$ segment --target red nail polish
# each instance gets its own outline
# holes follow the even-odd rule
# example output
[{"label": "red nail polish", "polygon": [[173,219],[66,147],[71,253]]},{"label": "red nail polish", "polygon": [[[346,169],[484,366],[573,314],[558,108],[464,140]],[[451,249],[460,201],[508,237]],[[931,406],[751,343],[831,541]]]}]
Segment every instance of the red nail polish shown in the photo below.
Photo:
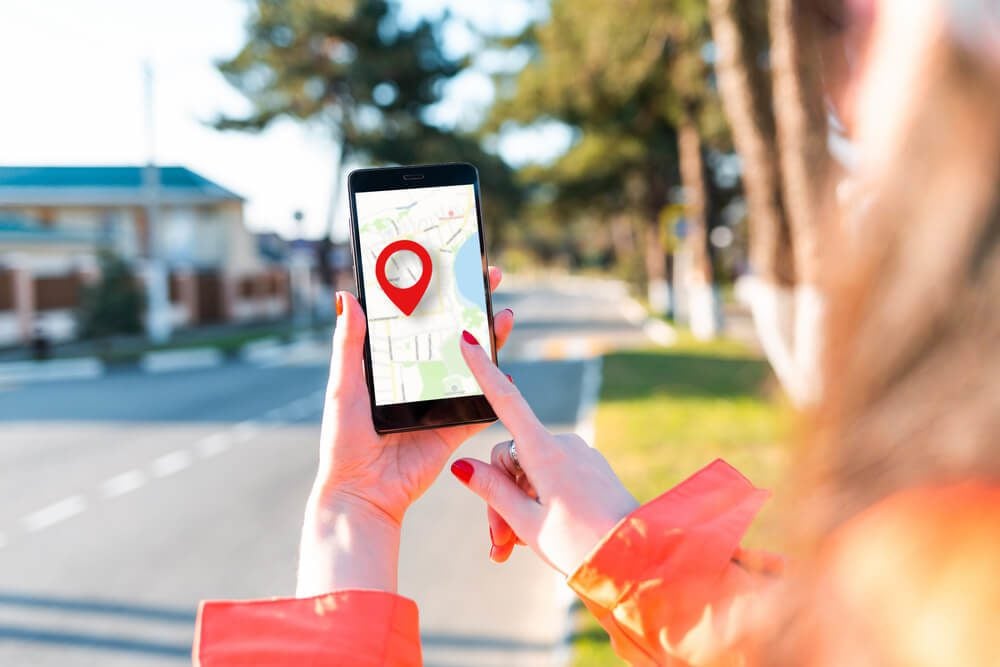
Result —
[{"label": "red nail polish", "polygon": [[343,311],[343,300],[342,295],[339,291],[336,295],[335,308],[336,306],[336,312],[338,316],[342,315]]},{"label": "red nail polish", "polygon": [[496,546],[495,545],[491,546],[491,547],[489,556],[490,560],[496,562],[495,554],[496,550]]},{"label": "red nail polish", "polygon": [[478,341],[473,334],[463,329],[462,336],[463,339],[466,343],[474,345],[478,345]]},{"label": "red nail polish", "polygon": [[509,382],[514,383],[514,381],[511,375],[509,374],[507,374],[505,375]]},{"label": "red nail polish", "polygon": [[454,476],[467,485],[474,473],[474,467],[468,462],[464,460],[456,460],[451,466],[451,471]]},{"label": "red nail polish", "polygon": [[489,530],[491,545],[491,552],[492,554],[492,549],[496,546],[495,543],[494,535],[493,534],[492,527],[490,527]]}]

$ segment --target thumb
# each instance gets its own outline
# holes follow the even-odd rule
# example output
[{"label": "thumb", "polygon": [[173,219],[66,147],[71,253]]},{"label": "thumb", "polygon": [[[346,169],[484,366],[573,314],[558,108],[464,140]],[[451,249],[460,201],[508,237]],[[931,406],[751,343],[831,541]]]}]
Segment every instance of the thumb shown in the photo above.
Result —
[{"label": "thumb", "polygon": [[458,459],[451,466],[452,474],[483,500],[501,516],[521,539],[528,543],[535,542],[541,519],[542,507],[520,489],[506,472],[497,466],[474,459]]},{"label": "thumb", "polygon": [[335,327],[328,390],[328,399],[341,401],[359,399],[367,400],[367,390],[364,371],[364,344],[367,324],[364,312],[356,298],[347,291],[337,292],[338,315]]}]

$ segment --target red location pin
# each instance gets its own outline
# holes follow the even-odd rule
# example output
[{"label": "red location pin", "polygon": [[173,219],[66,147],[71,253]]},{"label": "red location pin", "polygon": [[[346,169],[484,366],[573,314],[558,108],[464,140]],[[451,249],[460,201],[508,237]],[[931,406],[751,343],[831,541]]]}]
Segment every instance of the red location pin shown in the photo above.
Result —
[{"label": "red location pin", "polygon": [[[433,267],[430,255],[424,247],[412,240],[398,240],[386,246],[377,258],[375,272],[378,282],[389,299],[407,316],[411,315],[421,300],[430,282]],[[415,284],[406,288],[397,287],[390,282],[386,275],[386,265],[391,255],[401,251],[410,251],[417,255],[422,264],[422,272]]]}]

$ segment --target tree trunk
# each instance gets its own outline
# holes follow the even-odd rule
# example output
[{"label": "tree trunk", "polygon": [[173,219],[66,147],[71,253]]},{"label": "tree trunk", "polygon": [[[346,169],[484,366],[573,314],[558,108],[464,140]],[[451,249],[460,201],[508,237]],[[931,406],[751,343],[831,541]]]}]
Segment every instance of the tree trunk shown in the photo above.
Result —
[{"label": "tree trunk", "polygon": [[622,214],[615,214],[610,221],[610,238],[616,261],[621,265],[634,260],[637,248],[635,236],[630,218],[626,215]]},{"label": "tree trunk", "polygon": [[[743,0],[709,0],[709,14],[718,55],[716,69],[722,101],[732,130],[734,142],[743,162],[743,183],[749,214],[750,258],[757,275],[748,286],[747,292],[759,340],[776,374],[792,401],[801,405],[814,399],[815,366],[802,351],[815,347],[816,336],[803,337],[803,328],[819,333],[817,312],[813,290],[807,289],[801,296],[794,291],[798,267],[783,192],[784,181],[777,146],[778,135],[774,113],[774,94],[778,93],[782,104],[787,104],[792,85],[786,80],[780,81],[775,89],[758,61],[767,50],[767,22],[763,15],[755,15],[766,3]],[[778,60],[794,58],[790,51],[781,51],[793,38],[790,26],[778,25]],[[801,112],[793,110],[782,122],[783,132],[790,132],[795,127],[789,119]],[[813,257],[817,246],[808,246],[799,252],[807,259]],[[803,313],[817,325],[807,327],[797,320]],[[805,95],[806,91],[796,83],[794,95]],[[805,269],[811,274],[815,265],[807,261]],[[802,199],[797,199],[793,206],[806,207]],[[806,230],[798,236],[804,243]],[[780,24],[782,16],[772,18]]]},{"label": "tree trunk", "polygon": [[797,7],[797,0],[770,0],[771,55],[774,105],[781,167],[783,198],[792,236],[797,282],[794,298],[794,325],[791,354],[795,372],[790,394],[797,403],[804,405],[818,400],[821,381],[820,358],[825,317],[825,300],[818,287],[822,272],[820,249],[824,221],[830,217],[823,212],[825,204],[833,199],[825,195],[830,176],[826,111],[823,101],[821,62],[815,21]]},{"label": "tree trunk", "polygon": [[760,33],[751,25],[750,4],[744,0],[709,0],[710,21],[717,50],[716,70],[722,102],[730,123],[735,146],[743,162],[742,175],[749,216],[750,258],[757,275],[764,281],[779,286],[792,286],[796,280],[789,226],[782,201],[779,167],[775,145],[776,135],[771,102],[770,82],[757,63],[765,49],[760,40]]},{"label": "tree trunk", "polygon": [[684,193],[685,215],[687,230],[684,246],[685,262],[680,262],[685,268],[684,275],[676,278],[675,289],[684,291],[687,297],[687,307],[689,324],[694,335],[700,339],[711,339],[718,335],[721,323],[719,315],[720,309],[717,302],[712,263],[709,251],[708,192],[700,135],[692,110],[684,114],[678,129],[678,147],[680,170]]},{"label": "tree trunk", "polygon": [[662,224],[662,216],[667,205],[670,186],[676,184],[655,163],[646,173],[644,204],[646,215],[644,249],[647,284],[647,297],[651,310],[657,315],[668,316],[673,313],[674,303],[670,281],[670,261]]},{"label": "tree trunk", "polygon": [[678,142],[680,169],[684,194],[685,220],[687,224],[686,238],[691,260],[691,278],[693,282],[701,284],[711,284],[713,280],[712,266],[708,248],[707,191],[700,135],[692,115],[686,113],[678,129]]},{"label": "tree trunk", "polygon": [[663,244],[660,221],[658,216],[652,216],[646,221],[644,250],[647,290],[647,298],[651,310],[658,315],[668,315],[671,309],[670,288],[668,280],[667,263],[667,255]]},{"label": "tree trunk", "polygon": [[797,283],[815,285],[820,278],[819,241],[823,216],[824,190],[828,177],[827,123],[823,97],[819,55],[814,23],[804,17],[802,11],[796,9],[797,0],[770,0],[770,23],[774,110],[777,133],[784,205],[792,236]]}]

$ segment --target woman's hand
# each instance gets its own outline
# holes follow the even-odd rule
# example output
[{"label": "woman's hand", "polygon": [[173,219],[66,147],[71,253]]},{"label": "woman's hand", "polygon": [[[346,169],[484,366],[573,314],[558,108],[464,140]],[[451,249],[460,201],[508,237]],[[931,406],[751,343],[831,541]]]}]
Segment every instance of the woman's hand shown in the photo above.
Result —
[{"label": "woman's hand", "polygon": [[[472,435],[489,425],[485,424],[465,425],[432,430],[382,435],[374,431],[363,363],[366,316],[355,298],[344,291],[337,295],[339,316],[334,336],[331,369],[322,424],[319,469],[308,503],[301,547],[298,590],[300,596],[321,594],[337,588],[364,588],[395,591],[400,527],[406,510],[432,483],[454,450]],[[513,327],[513,313],[508,309],[494,315],[494,331],[497,347],[502,347]],[[489,267],[490,289],[495,289],[502,277],[498,268]]]},{"label": "woman's hand", "polygon": [[505,560],[518,540],[523,541],[553,567],[565,575],[571,574],[610,530],[639,505],[620,482],[602,455],[575,435],[553,435],[544,428],[516,388],[496,367],[471,335],[464,334],[461,347],[464,358],[495,412],[511,433],[516,443],[518,462],[511,460],[508,441],[494,447],[491,464],[472,459],[459,459],[452,466],[452,472],[474,492],[485,500],[491,510],[491,531],[495,546],[491,555],[497,561]]}]

